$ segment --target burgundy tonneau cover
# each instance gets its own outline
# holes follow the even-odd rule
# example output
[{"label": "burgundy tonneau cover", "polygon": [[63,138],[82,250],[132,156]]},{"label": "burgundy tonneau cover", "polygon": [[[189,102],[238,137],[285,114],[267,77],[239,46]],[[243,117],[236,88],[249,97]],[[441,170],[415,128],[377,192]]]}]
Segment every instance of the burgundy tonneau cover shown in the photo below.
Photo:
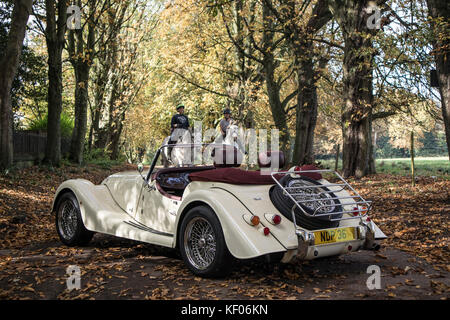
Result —
[{"label": "burgundy tonneau cover", "polygon": [[224,183],[234,184],[261,185],[274,184],[274,181],[269,174],[262,174],[258,171],[249,171],[243,170],[236,168],[215,168],[217,169],[190,173],[189,177],[191,181],[223,182]]},{"label": "burgundy tonneau cover", "polygon": [[[262,175],[260,171],[248,171],[237,168],[215,168],[217,169],[189,173],[189,177],[191,181],[195,181],[218,182],[241,185],[261,185],[276,184],[269,173],[265,172]],[[307,172],[302,174],[313,179],[318,180],[323,177],[319,173]],[[304,166],[298,169],[301,170],[313,170],[311,166]],[[276,179],[280,179],[285,175],[278,174],[274,175]]]}]

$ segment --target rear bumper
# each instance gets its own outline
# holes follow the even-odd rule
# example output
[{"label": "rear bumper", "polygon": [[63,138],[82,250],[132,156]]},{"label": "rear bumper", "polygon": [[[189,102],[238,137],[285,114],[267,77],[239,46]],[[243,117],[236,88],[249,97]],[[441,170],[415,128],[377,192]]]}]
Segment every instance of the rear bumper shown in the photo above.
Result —
[{"label": "rear bumper", "polygon": [[296,233],[298,241],[298,247],[295,249],[291,249],[286,252],[281,261],[285,263],[289,262],[294,259],[299,260],[310,260],[323,257],[339,255],[360,250],[378,250],[380,246],[377,241],[386,238],[383,232],[371,221],[370,222],[362,223],[355,228],[356,235],[356,239],[345,241],[316,245],[315,240],[314,232],[308,231],[300,228],[296,230]]}]

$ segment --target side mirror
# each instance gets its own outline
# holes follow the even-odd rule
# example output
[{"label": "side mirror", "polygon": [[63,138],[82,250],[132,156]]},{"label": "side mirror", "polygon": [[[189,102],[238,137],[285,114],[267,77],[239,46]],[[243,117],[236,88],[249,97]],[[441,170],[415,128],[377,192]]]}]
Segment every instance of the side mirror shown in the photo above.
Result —
[{"label": "side mirror", "polygon": [[144,167],[142,163],[139,163],[137,167],[138,172],[141,174],[142,174]]}]

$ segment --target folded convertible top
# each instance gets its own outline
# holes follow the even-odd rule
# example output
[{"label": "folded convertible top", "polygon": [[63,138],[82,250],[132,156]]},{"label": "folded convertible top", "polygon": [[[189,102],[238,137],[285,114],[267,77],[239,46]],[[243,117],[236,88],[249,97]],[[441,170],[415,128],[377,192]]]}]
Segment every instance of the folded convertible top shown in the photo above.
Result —
[{"label": "folded convertible top", "polygon": [[262,174],[258,171],[247,171],[236,168],[215,168],[217,169],[204,171],[190,173],[189,177],[191,181],[197,181],[220,182],[232,184],[247,184],[256,185],[273,184],[275,183],[271,177],[272,175]]},{"label": "folded convertible top", "polygon": [[[189,173],[189,177],[191,181],[197,181],[218,182],[241,185],[260,185],[275,184],[275,183],[270,174],[263,174],[259,171],[248,171],[237,168],[215,168],[217,169]],[[302,174],[316,180],[319,180],[323,177],[319,174],[311,172],[306,172]],[[298,169],[301,170],[311,170],[311,166],[304,166]],[[275,178],[279,180],[285,175],[274,174]]]}]

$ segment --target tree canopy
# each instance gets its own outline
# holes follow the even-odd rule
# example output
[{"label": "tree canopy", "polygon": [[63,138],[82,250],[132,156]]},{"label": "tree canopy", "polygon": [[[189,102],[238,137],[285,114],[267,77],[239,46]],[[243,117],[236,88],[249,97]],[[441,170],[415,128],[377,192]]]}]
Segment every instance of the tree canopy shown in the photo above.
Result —
[{"label": "tree canopy", "polygon": [[[191,121],[202,121],[203,129],[217,129],[224,108],[230,108],[234,119],[244,128],[280,129],[280,147],[288,156],[290,164],[313,163],[317,158],[331,157],[339,144],[344,156],[343,169],[346,176],[361,176],[375,172],[375,156],[384,153],[376,149],[387,142],[391,148],[407,148],[412,130],[420,138],[417,147],[436,145],[436,155],[448,153],[444,140],[449,138],[445,89],[441,89],[449,77],[439,59],[448,54],[448,8],[437,5],[433,1],[267,0],[204,1],[80,0],[73,2],[81,14],[56,1],[39,0],[34,2],[17,71],[10,91],[15,130],[30,128],[43,120],[49,129],[46,160],[59,164],[61,114],[66,121],[73,121],[70,159],[77,163],[83,162],[84,154],[96,149],[103,149],[111,159],[127,159],[132,162],[152,153],[170,132],[170,121],[178,104],[182,102]],[[7,1],[0,6],[0,58],[6,51],[13,10],[22,1]],[[431,87],[430,74],[436,68],[439,75],[439,87]],[[80,27],[73,29],[66,21],[79,17]]]}]

